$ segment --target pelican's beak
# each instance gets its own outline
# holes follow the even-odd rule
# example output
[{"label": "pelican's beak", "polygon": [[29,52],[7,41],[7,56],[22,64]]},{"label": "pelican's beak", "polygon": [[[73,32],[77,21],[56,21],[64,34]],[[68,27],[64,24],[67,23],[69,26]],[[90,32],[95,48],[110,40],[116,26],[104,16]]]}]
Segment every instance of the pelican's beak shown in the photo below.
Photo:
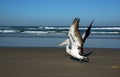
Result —
[{"label": "pelican's beak", "polygon": [[69,39],[66,39],[66,40],[59,44],[59,46],[61,46],[65,45],[69,43]]}]

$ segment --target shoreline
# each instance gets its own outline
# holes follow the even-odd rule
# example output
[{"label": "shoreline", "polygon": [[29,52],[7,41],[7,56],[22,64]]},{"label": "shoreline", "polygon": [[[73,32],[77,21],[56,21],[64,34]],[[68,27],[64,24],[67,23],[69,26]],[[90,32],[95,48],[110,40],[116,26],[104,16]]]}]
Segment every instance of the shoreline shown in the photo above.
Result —
[{"label": "shoreline", "polygon": [[120,48],[85,48],[85,52],[89,52],[92,51],[93,53],[87,57],[91,58],[90,59],[89,63],[76,61],[71,59],[70,58],[67,54],[64,47],[63,48],[61,47],[0,47],[0,77],[81,77],[116,77],[120,76],[120,72],[119,74],[120,68]]},{"label": "shoreline", "polygon": [[[67,38],[37,38],[35,37],[31,38],[21,37],[23,38],[15,37],[3,37],[5,38],[0,37],[0,43],[1,41],[0,46],[1,47],[59,47],[59,44],[65,40]],[[88,38],[85,43],[84,46],[86,48],[120,48],[120,43],[119,39],[90,39]]]}]

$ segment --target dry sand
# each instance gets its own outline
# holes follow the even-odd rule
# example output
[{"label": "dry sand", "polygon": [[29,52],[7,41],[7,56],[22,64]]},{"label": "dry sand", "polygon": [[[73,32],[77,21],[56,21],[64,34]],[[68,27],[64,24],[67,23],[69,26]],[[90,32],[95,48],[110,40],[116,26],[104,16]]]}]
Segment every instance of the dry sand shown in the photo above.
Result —
[{"label": "dry sand", "polygon": [[90,61],[89,63],[76,61],[69,58],[65,51],[65,48],[27,48],[12,48],[6,47],[4,48],[0,48],[0,77],[120,77],[120,49],[105,49],[99,48],[101,49],[90,48],[86,48],[85,50],[86,52],[90,51],[94,51],[93,52],[90,56],[89,55]]}]

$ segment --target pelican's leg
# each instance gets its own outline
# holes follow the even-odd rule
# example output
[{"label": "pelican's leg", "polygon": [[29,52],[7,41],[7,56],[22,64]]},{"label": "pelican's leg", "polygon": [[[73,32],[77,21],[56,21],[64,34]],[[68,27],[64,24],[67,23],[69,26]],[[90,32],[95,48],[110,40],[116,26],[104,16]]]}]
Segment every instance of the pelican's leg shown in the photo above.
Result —
[{"label": "pelican's leg", "polygon": [[78,45],[78,49],[80,50],[79,54],[83,56],[84,55],[84,51],[83,47],[79,47]]}]

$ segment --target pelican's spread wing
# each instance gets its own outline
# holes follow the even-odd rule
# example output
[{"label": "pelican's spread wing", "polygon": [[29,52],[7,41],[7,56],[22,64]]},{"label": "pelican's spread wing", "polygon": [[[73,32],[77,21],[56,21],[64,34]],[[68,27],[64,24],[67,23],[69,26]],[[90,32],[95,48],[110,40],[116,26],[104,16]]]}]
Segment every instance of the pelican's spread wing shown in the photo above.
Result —
[{"label": "pelican's spread wing", "polygon": [[89,35],[91,30],[92,25],[94,21],[94,19],[90,24],[87,30],[86,31],[82,36],[83,42],[84,43],[86,39]]},{"label": "pelican's spread wing", "polygon": [[82,37],[78,28],[79,27],[79,23],[80,19],[79,18],[75,18],[73,21],[72,25],[71,26],[68,34],[72,44],[74,41],[78,46],[82,47],[83,43],[82,42]]}]

